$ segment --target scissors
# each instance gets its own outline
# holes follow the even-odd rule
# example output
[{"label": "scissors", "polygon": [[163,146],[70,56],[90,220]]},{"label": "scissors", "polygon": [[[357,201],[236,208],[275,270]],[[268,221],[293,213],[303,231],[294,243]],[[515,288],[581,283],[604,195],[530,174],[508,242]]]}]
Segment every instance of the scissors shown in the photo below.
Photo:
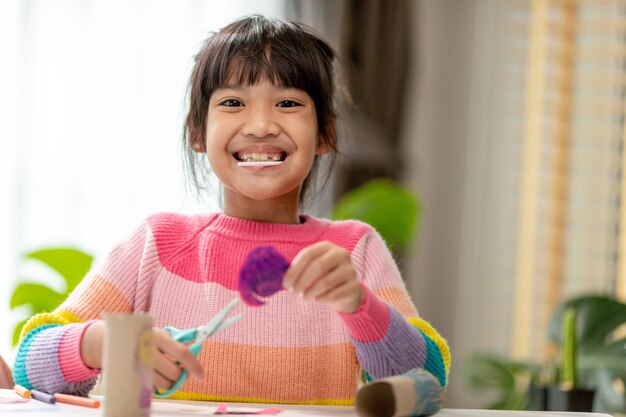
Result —
[{"label": "scissors", "polygon": [[[182,343],[189,342],[193,342],[189,345],[189,349],[196,358],[199,353],[203,342],[209,337],[229,327],[244,317],[240,314],[227,318],[226,317],[230,312],[239,302],[240,298],[236,297],[213,317],[208,323],[201,327],[181,330],[170,326],[164,328],[170,335],[175,340]],[[152,393],[158,398],[166,398],[170,396],[178,390],[188,375],[188,371],[184,368],[179,378],[173,386],[168,391],[160,391],[156,390]]]}]

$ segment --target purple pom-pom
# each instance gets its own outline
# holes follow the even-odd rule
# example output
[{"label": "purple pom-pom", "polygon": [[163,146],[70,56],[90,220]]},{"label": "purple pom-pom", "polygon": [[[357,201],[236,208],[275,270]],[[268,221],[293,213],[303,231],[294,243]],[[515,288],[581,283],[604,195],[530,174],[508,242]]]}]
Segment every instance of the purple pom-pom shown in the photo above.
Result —
[{"label": "purple pom-pom", "polygon": [[259,246],[252,250],[248,255],[240,271],[239,278],[239,291],[242,299],[250,306],[260,306],[265,303],[255,296],[268,297],[281,290],[283,277],[285,272],[289,266],[289,262],[277,251],[271,246]]}]

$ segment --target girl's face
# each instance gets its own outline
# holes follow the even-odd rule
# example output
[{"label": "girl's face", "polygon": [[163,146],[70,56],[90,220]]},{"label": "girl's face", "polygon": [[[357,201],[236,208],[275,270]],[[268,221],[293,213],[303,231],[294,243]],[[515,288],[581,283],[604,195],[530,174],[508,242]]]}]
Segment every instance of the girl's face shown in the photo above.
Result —
[{"label": "girl's face", "polygon": [[[224,198],[226,215],[233,206],[241,205],[261,207],[263,203],[274,201],[284,203],[292,201],[297,206],[301,185],[308,174],[316,155],[326,151],[318,148],[317,120],[314,102],[305,91],[273,85],[266,79],[251,86],[234,85],[215,90],[209,102],[206,129],[206,150],[212,169],[224,185]],[[240,162],[267,162],[271,163],[264,166],[248,166]]]}]

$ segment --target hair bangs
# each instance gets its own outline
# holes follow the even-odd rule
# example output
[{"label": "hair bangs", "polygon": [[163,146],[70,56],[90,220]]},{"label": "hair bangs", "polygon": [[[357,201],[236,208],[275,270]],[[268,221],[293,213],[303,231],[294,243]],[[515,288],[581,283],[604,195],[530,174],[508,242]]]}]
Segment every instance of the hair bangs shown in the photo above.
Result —
[{"label": "hair bangs", "polygon": [[294,56],[289,56],[281,51],[273,50],[272,45],[265,45],[263,49],[251,52],[245,49],[230,51],[226,59],[227,65],[214,72],[215,76],[211,90],[232,85],[241,85],[250,86],[266,80],[273,84],[281,87],[302,89],[313,97],[319,87],[315,81],[310,67],[304,64]]}]

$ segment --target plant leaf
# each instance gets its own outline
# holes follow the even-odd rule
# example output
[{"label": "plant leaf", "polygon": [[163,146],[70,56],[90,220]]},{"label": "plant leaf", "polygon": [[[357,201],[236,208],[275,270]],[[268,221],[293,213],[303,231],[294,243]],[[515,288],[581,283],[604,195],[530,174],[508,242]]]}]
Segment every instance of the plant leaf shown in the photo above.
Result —
[{"label": "plant leaf", "polygon": [[65,293],[70,293],[82,279],[88,271],[91,266],[93,260],[92,256],[80,250],[72,248],[61,248],[49,248],[33,251],[25,254],[26,258],[38,260],[53,269],[63,277],[67,286]]},{"label": "plant leaf", "polygon": [[389,179],[380,178],[372,180],[348,192],[338,201],[332,214],[332,218],[337,220],[346,219],[356,219],[368,223],[378,231],[393,252],[402,252],[407,248],[411,241],[413,234],[417,231],[419,215],[421,207],[418,200],[409,190],[396,184]]},{"label": "plant leaf", "polygon": [[561,325],[560,320],[565,308],[574,307],[576,311],[576,337],[580,353],[593,352],[607,343],[610,333],[622,324],[626,322],[626,304],[623,304],[613,298],[602,295],[587,295],[575,298],[561,305],[557,308],[552,316],[549,327],[549,338],[557,343],[561,343],[561,337],[560,333]]},{"label": "plant leaf", "polygon": [[28,282],[17,285],[13,293],[10,302],[10,308],[12,309],[24,305],[30,306],[33,314],[44,311],[50,311],[57,307],[64,299],[65,295],[57,292],[46,286],[35,283]]},{"label": "plant leaf", "polygon": [[603,412],[622,413],[626,407],[626,399],[623,392],[616,388],[614,382],[616,379],[620,379],[623,387],[624,381],[623,371],[621,376],[616,376],[614,372],[606,369],[600,369],[595,372],[595,384],[597,389],[595,402]]},{"label": "plant leaf", "polygon": [[626,377],[626,356],[623,347],[619,350],[612,348],[600,351],[600,350],[593,354],[587,354],[581,355],[579,367],[581,370],[608,369]]},{"label": "plant leaf", "polygon": [[474,353],[464,364],[464,375],[470,384],[478,388],[491,390],[496,392],[497,397],[496,401],[485,407],[492,409],[524,409],[527,401],[527,397],[528,387],[535,367],[529,364],[500,358],[494,355],[490,355],[485,353]]}]

